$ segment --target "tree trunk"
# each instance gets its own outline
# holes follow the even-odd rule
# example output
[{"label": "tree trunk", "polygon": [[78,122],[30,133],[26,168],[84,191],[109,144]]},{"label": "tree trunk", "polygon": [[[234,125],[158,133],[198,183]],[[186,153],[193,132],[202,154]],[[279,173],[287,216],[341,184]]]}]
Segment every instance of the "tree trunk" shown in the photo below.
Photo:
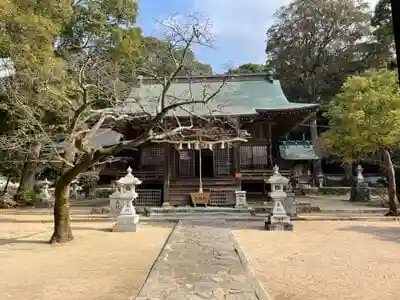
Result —
[{"label": "tree trunk", "polygon": [[385,149],[381,149],[381,153],[383,158],[383,163],[388,175],[388,184],[389,208],[389,212],[385,215],[390,216],[396,216],[398,215],[397,206],[396,201],[397,203],[396,187],[395,172],[391,157],[389,150]]},{"label": "tree trunk", "polygon": [[[113,148],[103,149],[103,151],[97,151],[93,154],[88,154],[83,157],[75,164],[70,168],[66,163],[62,169],[62,173],[56,185],[55,192],[54,219],[54,231],[49,243],[64,243],[74,239],[71,228],[70,223],[69,196],[69,188],[72,181],[80,174],[86,171],[97,162],[112,155],[117,152],[118,152],[125,148],[121,147],[122,148]],[[64,159],[72,164],[75,160],[75,154],[76,152],[72,142],[71,143],[70,147],[66,147],[64,151]],[[143,136],[142,138],[137,140],[136,144],[129,145],[133,148],[145,142],[147,136]]]},{"label": "tree trunk", "polygon": [[318,135],[317,114],[314,112],[312,115],[310,122],[311,124],[310,128],[312,141],[315,153],[318,158],[319,159],[313,160],[314,177],[314,181],[317,186],[318,184],[318,176],[322,174],[323,174],[321,158],[320,144],[319,142]]},{"label": "tree trunk", "polygon": [[20,180],[18,189],[13,199],[17,202],[24,202],[24,195],[28,190],[33,189],[35,184],[36,170],[38,163],[37,161],[39,158],[42,146],[42,144],[36,141],[32,143],[30,151],[24,165],[22,173]]},{"label": "tree trunk", "polygon": [[[52,236],[49,243],[65,243],[74,239],[71,228],[70,223],[69,191],[71,182],[81,173],[86,171],[92,164],[92,159],[88,156],[72,167],[68,169],[64,168],[63,174],[60,177],[56,185],[55,190],[54,220],[54,231]],[[71,155],[66,154],[65,156],[70,158]]]},{"label": "tree trunk", "polygon": [[345,162],[344,164],[343,162],[343,166],[345,174],[345,179],[344,177],[345,182],[348,186],[352,186],[354,174],[353,176],[353,165],[354,164]]},{"label": "tree trunk", "polygon": [[62,176],[56,186],[55,193],[54,218],[54,231],[50,241],[52,243],[64,243],[70,241],[74,239],[71,228],[70,224],[69,211],[69,182],[68,177]]}]

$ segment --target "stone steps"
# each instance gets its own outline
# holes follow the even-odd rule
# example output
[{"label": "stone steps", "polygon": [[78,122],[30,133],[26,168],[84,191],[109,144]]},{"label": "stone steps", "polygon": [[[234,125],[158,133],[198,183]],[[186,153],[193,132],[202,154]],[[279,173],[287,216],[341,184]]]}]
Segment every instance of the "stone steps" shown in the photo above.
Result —
[{"label": "stone steps", "polygon": [[174,213],[172,214],[181,213],[195,213],[199,214],[210,213],[252,213],[254,210],[251,208],[234,208],[212,207],[151,207],[153,208],[149,208],[149,212],[152,213]]},{"label": "stone steps", "polygon": [[151,220],[161,219],[164,220],[229,220],[246,220],[250,218],[254,215],[254,210],[251,208],[241,208],[207,207],[162,207],[160,208],[150,208],[147,210],[147,214]]},{"label": "stone steps", "polygon": [[[187,205],[191,203],[190,193],[198,191],[199,187],[199,179],[179,179],[181,180],[171,181],[170,183],[168,197],[168,202],[172,205],[183,206]],[[233,190],[237,188],[236,179],[228,177],[230,178],[209,178],[203,179],[203,189],[206,193],[211,189],[231,189]]]}]

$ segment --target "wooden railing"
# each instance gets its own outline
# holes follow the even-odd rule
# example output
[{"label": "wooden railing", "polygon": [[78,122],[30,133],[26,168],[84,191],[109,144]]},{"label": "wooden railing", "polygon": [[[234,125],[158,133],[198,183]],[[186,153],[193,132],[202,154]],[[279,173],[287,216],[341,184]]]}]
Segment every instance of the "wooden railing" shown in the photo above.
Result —
[{"label": "wooden railing", "polygon": [[[164,177],[164,172],[157,172],[157,170],[133,170],[133,174],[137,177],[142,180],[145,179],[163,179]],[[128,172],[124,169],[105,168],[100,174],[101,175],[106,175],[120,177],[125,176]]]},{"label": "wooden railing", "polygon": [[[273,174],[273,170],[248,170],[244,169],[240,171],[241,177],[242,179],[253,180],[263,180],[269,177]],[[291,170],[279,170],[279,172],[282,176],[289,177],[291,176]]]}]

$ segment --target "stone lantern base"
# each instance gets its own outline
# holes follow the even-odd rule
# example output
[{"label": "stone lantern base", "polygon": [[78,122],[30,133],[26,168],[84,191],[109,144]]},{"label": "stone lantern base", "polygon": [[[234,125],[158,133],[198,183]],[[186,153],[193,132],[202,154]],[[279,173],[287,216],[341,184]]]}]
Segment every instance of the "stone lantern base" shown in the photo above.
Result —
[{"label": "stone lantern base", "polygon": [[117,217],[117,222],[114,226],[113,228],[113,232],[137,232],[140,230],[139,215],[135,214],[133,215],[121,215]]},{"label": "stone lantern base", "polygon": [[274,206],[272,212],[265,222],[265,229],[269,231],[292,231],[293,229],[293,225],[282,204],[280,200],[275,200]]},{"label": "stone lantern base", "polygon": [[276,216],[272,215],[268,217],[268,218],[265,222],[265,229],[269,231],[293,231],[293,224],[292,224],[289,216]]}]

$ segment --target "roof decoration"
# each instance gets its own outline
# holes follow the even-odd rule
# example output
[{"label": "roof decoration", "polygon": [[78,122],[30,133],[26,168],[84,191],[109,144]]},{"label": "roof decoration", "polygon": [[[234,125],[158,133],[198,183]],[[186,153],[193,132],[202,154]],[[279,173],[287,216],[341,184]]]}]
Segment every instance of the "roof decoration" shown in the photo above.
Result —
[{"label": "roof decoration", "polygon": [[285,141],[280,145],[279,146],[279,150],[281,157],[285,160],[313,160],[318,159],[313,144],[309,141]]}]

